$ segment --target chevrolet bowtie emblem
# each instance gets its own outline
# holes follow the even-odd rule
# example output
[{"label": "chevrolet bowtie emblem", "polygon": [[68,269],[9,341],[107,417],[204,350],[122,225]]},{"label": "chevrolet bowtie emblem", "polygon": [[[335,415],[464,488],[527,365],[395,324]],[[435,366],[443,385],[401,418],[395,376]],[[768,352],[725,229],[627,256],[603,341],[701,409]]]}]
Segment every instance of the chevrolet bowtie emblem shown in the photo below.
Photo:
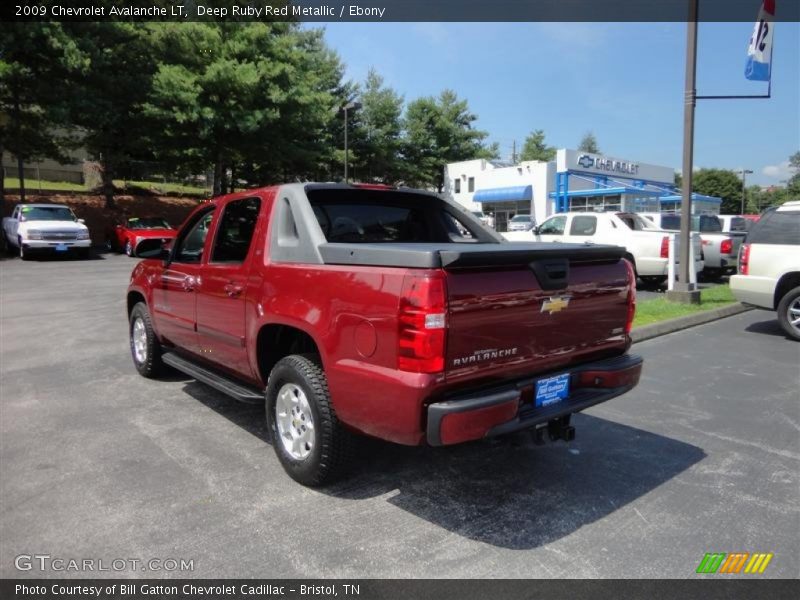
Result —
[{"label": "chevrolet bowtie emblem", "polygon": [[542,302],[541,311],[539,312],[547,312],[551,314],[561,311],[568,306],[571,298],[570,296],[564,296],[562,297],[552,297]]}]

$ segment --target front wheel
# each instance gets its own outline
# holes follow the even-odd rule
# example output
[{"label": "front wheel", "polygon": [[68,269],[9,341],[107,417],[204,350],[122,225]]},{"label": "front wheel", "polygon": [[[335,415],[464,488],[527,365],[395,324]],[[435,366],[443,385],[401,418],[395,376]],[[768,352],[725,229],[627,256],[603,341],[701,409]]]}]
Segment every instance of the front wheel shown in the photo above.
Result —
[{"label": "front wheel", "polygon": [[792,289],[783,296],[778,306],[777,310],[779,323],[787,334],[792,338],[800,341],[800,286]]},{"label": "front wheel", "polygon": [[30,260],[30,252],[25,249],[21,237],[18,237],[18,248],[19,256],[21,260]]},{"label": "front wheel", "polygon": [[138,372],[143,376],[149,378],[154,378],[162,372],[164,367],[162,360],[162,348],[153,329],[150,315],[145,303],[141,302],[135,305],[130,313],[129,331],[130,348],[134,364]]},{"label": "front wheel", "polygon": [[307,486],[318,486],[331,482],[345,470],[352,458],[353,436],[338,420],[332,405],[325,375],[320,365],[319,358],[313,355],[290,355],[280,360],[271,371],[265,396],[267,421],[274,451],[286,472],[296,481]]},{"label": "front wheel", "polygon": [[124,249],[125,254],[130,257],[134,257],[133,248],[131,241],[128,239],[126,242]]}]

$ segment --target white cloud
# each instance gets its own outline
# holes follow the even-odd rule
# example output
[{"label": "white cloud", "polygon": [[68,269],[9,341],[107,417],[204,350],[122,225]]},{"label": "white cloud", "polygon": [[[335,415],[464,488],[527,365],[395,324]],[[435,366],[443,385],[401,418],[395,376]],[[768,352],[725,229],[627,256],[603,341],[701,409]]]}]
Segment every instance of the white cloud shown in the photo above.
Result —
[{"label": "white cloud", "polygon": [[791,168],[788,160],[782,162],[777,165],[770,165],[766,166],[762,169],[762,173],[766,176],[780,180],[789,178],[794,174]]}]

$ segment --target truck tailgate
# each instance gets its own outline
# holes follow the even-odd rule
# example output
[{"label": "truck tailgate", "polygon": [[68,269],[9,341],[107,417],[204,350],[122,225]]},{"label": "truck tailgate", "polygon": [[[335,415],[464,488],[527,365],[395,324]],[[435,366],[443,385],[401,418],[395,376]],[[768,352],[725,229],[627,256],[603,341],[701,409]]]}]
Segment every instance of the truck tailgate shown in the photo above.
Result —
[{"label": "truck tailgate", "polygon": [[442,251],[441,260],[446,273],[449,308],[445,367],[447,381],[513,376],[549,371],[579,362],[623,352],[629,344],[625,330],[628,313],[628,270],[621,256],[625,250],[611,246],[591,246],[552,244],[504,244],[491,253],[465,251],[455,258]]}]

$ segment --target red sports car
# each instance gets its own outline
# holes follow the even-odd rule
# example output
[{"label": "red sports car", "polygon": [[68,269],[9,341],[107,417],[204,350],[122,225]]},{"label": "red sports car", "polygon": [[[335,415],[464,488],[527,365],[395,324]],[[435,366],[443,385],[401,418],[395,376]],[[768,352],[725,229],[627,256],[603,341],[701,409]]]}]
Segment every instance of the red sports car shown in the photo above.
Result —
[{"label": "red sports car", "polygon": [[165,219],[158,217],[144,217],[142,218],[127,218],[125,223],[116,225],[108,237],[107,244],[110,250],[124,251],[129,256],[135,256],[137,245],[144,239],[160,239],[164,242],[175,238],[176,232]]}]

